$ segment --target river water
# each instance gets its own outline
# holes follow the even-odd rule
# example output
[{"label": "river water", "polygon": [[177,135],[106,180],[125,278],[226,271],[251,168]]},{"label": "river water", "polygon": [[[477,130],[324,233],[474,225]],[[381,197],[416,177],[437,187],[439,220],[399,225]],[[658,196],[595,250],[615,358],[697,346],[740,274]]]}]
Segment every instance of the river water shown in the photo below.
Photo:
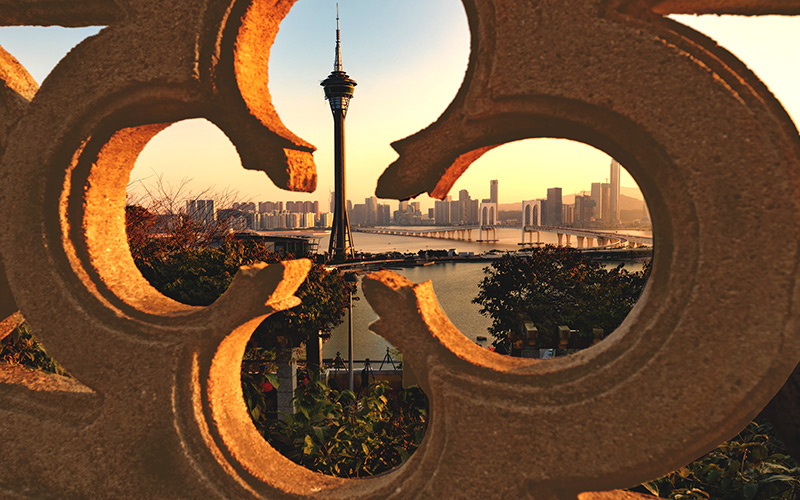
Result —
[{"label": "river water", "polygon": [[[487,332],[492,320],[479,314],[479,305],[470,302],[478,294],[478,284],[483,276],[483,268],[489,264],[481,263],[440,263],[429,266],[400,269],[393,271],[404,276],[414,283],[418,283],[430,280],[442,309],[454,325],[471,340],[476,341],[478,336],[490,337]],[[360,300],[354,301],[353,316],[354,346],[354,360],[370,359],[379,361],[383,359],[390,344],[382,338],[368,330],[368,325],[378,319],[377,315],[369,306],[359,286],[358,296]],[[346,319],[343,324],[336,328],[331,337],[323,346],[323,358],[334,358],[339,351],[346,360],[348,344],[348,325]],[[488,345],[487,341],[479,343],[483,345]]]},{"label": "river water", "polygon": [[[441,308],[455,326],[469,339],[485,346],[490,345],[492,338],[487,332],[492,320],[479,314],[480,305],[470,302],[479,292],[478,284],[484,276],[484,269],[490,263],[438,263],[434,265],[392,270],[415,283],[431,281]],[[497,233],[498,242],[485,243],[404,236],[385,235],[353,232],[353,243],[357,251],[371,253],[388,252],[415,253],[419,250],[445,250],[454,249],[460,253],[466,252],[483,253],[493,250],[506,251],[520,249],[521,233],[520,229],[498,228]],[[359,287],[358,300],[354,302],[353,315],[354,345],[354,360],[370,359],[379,363],[383,359],[390,344],[379,336],[369,331],[368,325],[377,319],[377,315],[369,306]],[[344,360],[347,356],[348,324],[346,317],[345,322],[334,330],[332,336],[323,346],[323,358],[332,359],[339,352]],[[315,232],[314,236],[319,237],[319,247],[322,252],[327,249],[329,232]],[[542,243],[557,244],[557,238],[555,234],[541,232]],[[625,230],[630,234],[649,234],[651,233]],[[635,264],[628,269],[641,270],[641,264]],[[487,337],[488,341],[478,341],[479,336]],[[577,238],[572,237],[572,244],[577,246]],[[473,231],[473,237],[478,238],[477,231]]]}]

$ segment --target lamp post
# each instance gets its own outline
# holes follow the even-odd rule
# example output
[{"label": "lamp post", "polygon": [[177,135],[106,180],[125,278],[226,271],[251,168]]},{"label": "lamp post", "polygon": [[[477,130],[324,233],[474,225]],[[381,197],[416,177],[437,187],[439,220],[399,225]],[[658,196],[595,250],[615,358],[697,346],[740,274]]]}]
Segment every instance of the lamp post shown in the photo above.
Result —
[{"label": "lamp post", "polygon": [[[348,324],[348,373],[349,389],[354,392],[353,352],[353,319],[352,315],[353,309],[353,305],[352,294],[349,294]],[[358,283],[358,278],[355,272],[347,272],[344,276],[345,281],[352,283]]]}]

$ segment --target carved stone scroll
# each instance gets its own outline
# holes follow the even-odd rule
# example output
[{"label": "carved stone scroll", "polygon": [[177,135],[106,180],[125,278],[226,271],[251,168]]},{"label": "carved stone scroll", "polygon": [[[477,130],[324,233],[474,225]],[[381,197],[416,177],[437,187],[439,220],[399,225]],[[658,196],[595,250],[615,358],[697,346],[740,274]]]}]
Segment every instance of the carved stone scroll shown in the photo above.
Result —
[{"label": "carved stone scroll", "polygon": [[[263,170],[282,189],[313,190],[316,183],[311,147],[284,127],[271,104],[266,81],[269,48],[292,0],[151,0],[19,2],[0,0],[0,24],[108,24],[107,28],[78,45],[57,66],[16,120],[0,123],[9,130],[0,168],[0,248],[14,300],[48,350],[73,376],[73,380],[0,366],[0,497],[204,498],[496,498],[575,499],[580,492],[629,486],[681,466],[739,430],[777,390],[800,358],[796,269],[800,236],[800,143],[795,127],[769,92],[742,63],[707,38],[660,15],[669,10],[711,11],[721,4],[714,1],[464,0],[472,35],[472,54],[462,88],[441,118],[421,132],[394,145],[401,157],[380,177],[378,195],[405,199],[426,191],[444,197],[457,177],[482,153],[505,142],[528,137],[561,137],[582,141],[608,152],[628,168],[647,196],[657,241],[652,275],[640,301],[623,325],[603,343],[570,358],[541,362],[500,357],[471,345],[440,311],[430,284],[414,285],[391,273],[377,273],[364,281],[365,294],[382,319],[373,328],[402,349],[432,401],[430,429],[419,451],[396,471],[366,480],[345,480],[315,474],[284,459],[261,438],[247,415],[238,378],[246,339],[265,316],[298,303],[292,295],[307,274],[308,261],[244,268],[224,295],[207,309],[185,306],[159,295],[136,270],[125,242],[124,209],[126,179],[141,148],[162,128],[180,119],[205,117],[221,128],[236,146],[245,168]],[[796,2],[738,0],[734,8],[744,13],[797,12]],[[635,494],[583,493],[582,498],[628,499]],[[748,245],[776,234],[786,235],[782,245]],[[14,68],[7,58],[0,60],[3,72]]]}]

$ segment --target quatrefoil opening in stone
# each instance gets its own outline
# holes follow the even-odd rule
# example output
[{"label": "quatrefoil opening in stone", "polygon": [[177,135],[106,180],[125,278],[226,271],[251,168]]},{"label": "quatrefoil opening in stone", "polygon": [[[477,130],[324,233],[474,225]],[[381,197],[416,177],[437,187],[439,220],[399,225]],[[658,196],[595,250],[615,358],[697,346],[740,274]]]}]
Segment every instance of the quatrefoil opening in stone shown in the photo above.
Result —
[{"label": "quatrefoil opening in stone", "polygon": [[[526,137],[562,137],[586,142],[613,155],[629,168],[651,204],[658,243],[653,273],[642,300],[614,338],[584,354],[549,364],[505,363],[461,346],[430,291],[385,274],[370,278],[367,293],[381,315],[380,331],[395,342],[404,323],[414,326],[412,337],[430,350],[412,354],[412,363],[430,392],[433,420],[422,448],[404,466],[385,476],[357,482],[322,478],[271,454],[267,445],[256,442],[239,400],[230,410],[216,406],[237,397],[231,368],[245,332],[272,309],[255,297],[247,307],[216,308],[229,331],[211,329],[206,315],[159,298],[138,281],[124,250],[124,177],[139,149],[164,123],[205,115],[232,137],[246,167],[267,168],[278,185],[294,190],[314,187],[309,148],[278,126],[250,50],[273,36],[291,1],[116,1],[121,12],[99,35],[81,44],[61,62],[9,135],[0,184],[0,247],[17,303],[60,360],[100,396],[100,411],[72,425],[4,409],[3,456],[28,455],[47,475],[17,466],[0,476],[0,489],[39,497],[54,489],[75,497],[101,491],[115,497],[233,497],[418,498],[453,495],[452,484],[476,497],[574,498],[579,491],[631,485],[679,466],[737,431],[763,405],[800,358],[795,322],[798,313],[795,270],[800,237],[796,193],[800,188],[797,132],[772,96],[740,62],[697,33],[642,11],[612,10],[601,0],[491,1],[464,0],[472,32],[472,56],[463,87],[442,117],[420,134],[396,144],[401,158],[381,179],[377,193],[404,199],[426,191],[443,196],[463,169],[486,148]],[[778,232],[789,236],[784,246],[747,247],[741,234],[764,239]],[[64,456],[52,456],[40,438],[15,431],[26,427],[49,439]],[[278,273],[296,282],[299,264],[288,264]],[[483,425],[491,419],[502,423],[505,434]],[[546,439],[536,432],[534,420],[548,427]]]}]

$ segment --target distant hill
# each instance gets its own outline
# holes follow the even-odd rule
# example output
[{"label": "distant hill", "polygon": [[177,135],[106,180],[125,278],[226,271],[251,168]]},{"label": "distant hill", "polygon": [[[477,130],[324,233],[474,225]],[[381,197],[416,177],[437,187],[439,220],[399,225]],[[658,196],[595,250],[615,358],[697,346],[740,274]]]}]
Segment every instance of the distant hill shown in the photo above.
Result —
[{"label": "distant hill", "polygon": [[642,194],[638,187],[628,187],[622,186],[620,190],[622,195],[623,195],[637,199],[642,200],[644,199]]}]

